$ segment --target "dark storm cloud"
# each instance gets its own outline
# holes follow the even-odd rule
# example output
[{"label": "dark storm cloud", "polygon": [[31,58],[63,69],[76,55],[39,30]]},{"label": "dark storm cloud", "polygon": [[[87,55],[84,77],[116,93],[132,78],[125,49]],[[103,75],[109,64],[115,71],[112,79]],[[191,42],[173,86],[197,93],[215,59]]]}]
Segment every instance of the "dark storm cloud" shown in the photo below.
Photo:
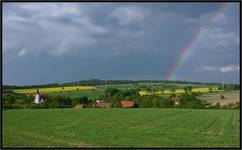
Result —
[{"label": "dark storm cloud", "polygon": [[[49,3],[5,3],[3,6],[3,74],[4,83],[9,84],[33,84],[53,82],[61,82],[95,78],[106,79],[165,79],[165,75],[180,56],[180,50],[188,44],[199,29],[204,26],[208,20],[208,16],[218,8],[220,4],[204,3],[202,5],[191,3],[178,4],[172,3],[146,4],[126,3]],[[232,82],[236,81],[235,76],[238,76],[238,72],[219,72],[219,68],[214,71],[203,69],[207,67],[221,68],[226,67],[238,68],[239,60],[239,8],[237,4],[231,4],[227,9],[216,16],[205,28],[202,39],[194,46],[195,49],[185,63],[179,70],[177,75],[177,79],[190,80],[215,80],[225,78],[228,82]],[[214,76],[208,74],[219,74]]]}]

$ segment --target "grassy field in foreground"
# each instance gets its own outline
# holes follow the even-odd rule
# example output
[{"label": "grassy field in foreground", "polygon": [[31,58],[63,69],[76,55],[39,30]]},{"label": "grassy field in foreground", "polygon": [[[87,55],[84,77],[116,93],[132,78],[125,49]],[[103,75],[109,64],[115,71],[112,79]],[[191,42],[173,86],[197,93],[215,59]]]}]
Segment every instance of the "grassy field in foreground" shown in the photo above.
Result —
[{"label": "grassy field in foreground", "polygon": [[184,109],[154,109],[150,108],[144,109],[120,109],[38,109],[8,110],[3,112],[3,147],[91,147],[239,147],[240,143],[240,114],[239,110],[206,110]]}]

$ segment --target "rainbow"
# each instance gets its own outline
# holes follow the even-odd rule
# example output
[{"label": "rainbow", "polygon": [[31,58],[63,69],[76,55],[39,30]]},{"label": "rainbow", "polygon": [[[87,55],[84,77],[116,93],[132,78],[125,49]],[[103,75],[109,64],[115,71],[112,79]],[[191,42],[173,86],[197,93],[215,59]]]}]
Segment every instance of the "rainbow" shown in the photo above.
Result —
[{"label": "rainbow", "polygon": [[176,79],[176,76],[178,71],[182,66],[187,59],[191,53],[194,47],[200,40],[203,36],[203,32],[205,28],[210,22],[214,18],[219,14],[223,13],[228,6],[230,4],[222,3],[224,4],[220,4],[220,5],[213,13],[209,15],[207,20],[208,20],[198,31],[192,38],[192,39],[186,46],[182,48],[179,56],[176,60],[176,61],[168,72],[165,77],[165,79],[170,80]]}]

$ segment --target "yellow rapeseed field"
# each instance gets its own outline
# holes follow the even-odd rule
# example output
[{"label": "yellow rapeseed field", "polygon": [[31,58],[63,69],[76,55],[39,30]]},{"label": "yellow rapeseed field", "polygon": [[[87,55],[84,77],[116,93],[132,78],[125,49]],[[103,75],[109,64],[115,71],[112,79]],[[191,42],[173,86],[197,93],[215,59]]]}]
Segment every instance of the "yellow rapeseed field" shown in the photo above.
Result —
[{"label": "yellow rapeseed field", "polygon": [[[42,88],[38,88],[39,92],[42,93],[60,92],[72,91],[81,90],[94,90],[97,88],[93,86],[66,86],[64,87],[56,87]],[[13,90],[13,92],[18,93],[27,94],[31,94],[36,92],[37,90],[37,88],[33,88],[29,89],[19,89]]]},{"label": "yellow rapeseed field", "polygon": [[[170,94],[180,94],[185,93],[185,90],[183,89],[175,89],[174,91],[170,90],[166,90],[154,91],[141,91],[138,93],[142,96],[147,95],[155,95]],[[202,93],[210,92],[210,91],[208,87],[204,87],[202,88],[192,88],[192,91],[190,92],[197,93],[199,92]],[[211,92],[216,92],[221,91],[223,90],[219,90],[218,87],[211,87]]]}]

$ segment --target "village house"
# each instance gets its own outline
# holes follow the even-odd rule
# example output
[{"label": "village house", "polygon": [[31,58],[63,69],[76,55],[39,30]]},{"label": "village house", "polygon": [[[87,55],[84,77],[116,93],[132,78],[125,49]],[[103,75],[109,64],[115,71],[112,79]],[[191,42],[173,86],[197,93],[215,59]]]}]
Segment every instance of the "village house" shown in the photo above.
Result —
[{"label": "village house", "polygon": [[181,100],[181,99],[180,95],[174,95],[176,96],[172,96],[171,99],[173,102],[174,100],[175,106],[176,106],[180,104]]},{"label": "village house", "polygon": [[94,106],[97,108],[111,108],[112,107],[112,103],[105,102],[102,100],[98,100],[96,101]]},{"label": "village house", "polygon": [[134,101],[124,100],[122,101],[121,102],[121,106],[124,108],[130,108],[134,107]]}]

